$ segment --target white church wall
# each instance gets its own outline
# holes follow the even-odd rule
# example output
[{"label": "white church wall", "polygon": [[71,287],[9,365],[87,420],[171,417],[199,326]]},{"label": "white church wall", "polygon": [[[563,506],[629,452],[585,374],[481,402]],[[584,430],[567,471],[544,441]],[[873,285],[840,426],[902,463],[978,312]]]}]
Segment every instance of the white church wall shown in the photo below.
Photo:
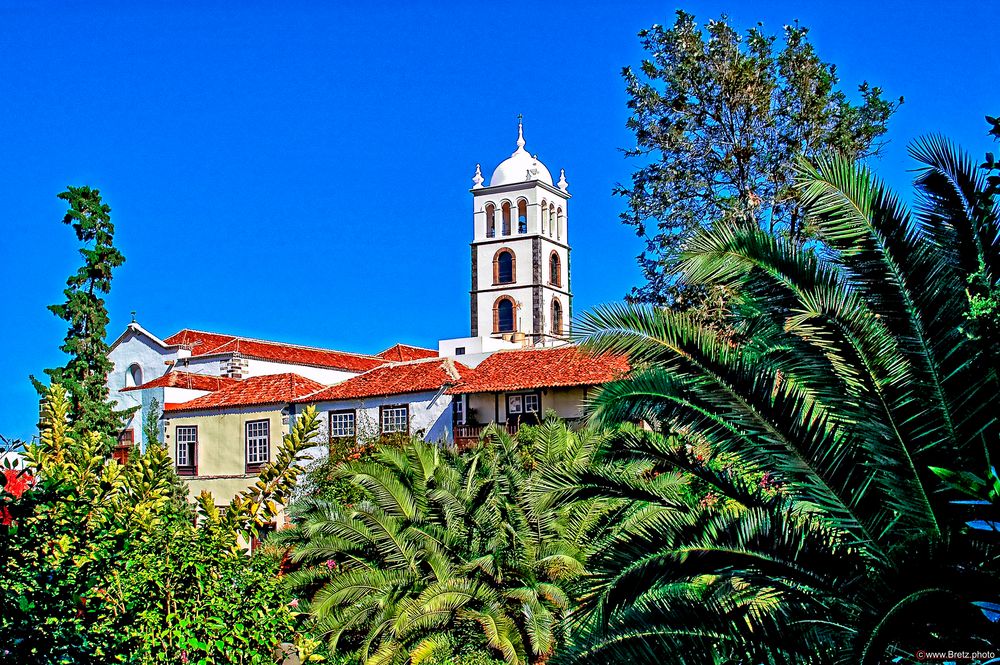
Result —
[{"label": "white church wall", "polygon": [[115,401],[119,410],[140,407],[131,417],[125,427],[133,429],[136,444],[142,445],[142,426],[152,395],[143,397],[142,393],[148,393],[153,391],[133,391],[121,392],[122,388],[134,386],[130,373],[131,367],[138,365],[141,372],[140,383],[148,382],[165,374],[169,368],[167,362],[174,359],[176,351],[168,347],[164,347],[137,330],[130,327],[110,352],[108,356],[114,366],[108,377],[109,397]]},{"label": "white church wall", "polygon": [[359,372],[350,372],[336,369],[297,364],[285,363],[255,359],[247,359],[247,371],[244,377],[270,375],[291,372],[326,385],[333,385],[354,376]]}]

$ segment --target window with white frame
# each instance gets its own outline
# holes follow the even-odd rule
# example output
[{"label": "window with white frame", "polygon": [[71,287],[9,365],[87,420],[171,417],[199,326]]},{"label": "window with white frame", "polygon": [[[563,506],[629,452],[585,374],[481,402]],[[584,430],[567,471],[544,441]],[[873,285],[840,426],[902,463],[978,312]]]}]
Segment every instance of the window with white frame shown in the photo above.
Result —
[{"label": "window with white frame", "polygon": [[408,407],[405,405],[401,406],[388,406],[382,407],[381,414],[381,430],[383,434],[394,433],[404,433],[408,431]]},{"label": "window with white frame", "polygon": [[246,423],[246,465],[248,472],[253,471],[269,461],[269,420],[259,420],[257,421],[250,421]]},{"label": "window with white frame", "polygon": [[540,394],[536,392],[532,393],[513,394],[507,396],[507,413],[514,415],[529,413],[538,413],[540,410]]},{"label": "window with white frame", "polygon": [[355,420],[356,416],[354,411],[343,411],[339,412],[330,412],[330,436],[334,438],[351,438],[355,437]]},{"label": "window with white frame", "polygon": [[189,475],[194,473],[196,467],[197,443],[197,426],[175,426],[175,460],[178,473]]},{"label": "window with white frame", "polygon": [[455,422],[465,424],[465,406],[464,397],[461,395],[457,395],[453,397],[453,414]]}]

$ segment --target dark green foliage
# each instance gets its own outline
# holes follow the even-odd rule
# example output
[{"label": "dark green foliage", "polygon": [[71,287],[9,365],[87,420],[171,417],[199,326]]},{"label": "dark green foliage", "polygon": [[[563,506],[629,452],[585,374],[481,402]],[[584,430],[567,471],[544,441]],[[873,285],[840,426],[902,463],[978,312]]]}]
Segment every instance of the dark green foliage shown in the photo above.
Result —
[{"label": "dark green foliage", "polygon": [[[44,370],[51,382],[60,384],[67,390],[71,406],[70,419],[79,432],[96,432],[103,436],[107,445],[116,438],[123,425],[123,413],[115,412],[108,398],[107,375],[114,368],[108,357],[109,348],[105,340],[109,318],[102,295],[110,291],[113,271],[124,263],[125,258],[114,245],[114,228],[110,216],[110,207],[103,202],[99,191],[86,186],[78,187],[71,186],[57,197],[70,204],[63,222],[73,227],[79,240],[84,246],[79,250],[84,264],[68,278],[65,303],[48,306],[51,312],[68,323],[69,327],[61,349],[69,358],[65,366]],[[33,382],[41,395],[45,394],[46,386],[32,376]]]},{"label": "dark green foliage", "polygon": [[591,433],[574,434],[551,418],[538,427],[524,429],[516,441],[500,430],[491,430],[480,445],[462,455],[416,439],[401,447],[382,445],[371,460],[351,460],[337,467],[334,474],[364,489],[365,499],[350,504],[310,499],[297,507],[302,521],[296,529],[278,534],[278,541],[293,545],[292,560],[303,567],[288,578],[309,600],[308,609],[313,615],[312,631],[339,654],[350,653],[358,663],[448,663],[466,665],[498,659],[510,664],[543,662],[567,636],[566,620],[571,604],[568,589],[583,570],[588,543],[605,513],[587,504],[566,508],[555,507],[534,487],[537,467],[584,468],[599,448],[600,439]]},{"label": "dark green foliage", "polygon": [[628,186],[619,186],[615,192],[629,202],[621,220],[634,228],[647,245],[638,259],[647,282],[629,296],[636,302],[693,304],[718,309],[718,293],[675,283],[671,270],[682,247],[695,231],[726,220],[756,226],[771,234],[799,241],[810,234],[791,175],[797,159],[831,148],[855,158],[877,153],[890,116],[898,105],[883,98],[881,89],[864,83],[859,87],[860,103],[854,105],[840,88],[835,66],[821,60],[808,38],[808,30],[797,25],[785,26],[781,43],[758,26],[742,35],[723,18],[708,23],[702,31],[692,15],[679,11],[672,27],[656,25],[638,34],[649,57],[635,70],[628,66],[623,72],[631,115],[626,126],[636,135],[636,146],[626,154],[642,159]]},{"label": "dark green foliage", "polygon": [[[594,350],[626,353],[636,369],[632,377],[606,385],[593,406],[603,422],[645,421],[656,431],[628,436],[619,443],[621,457],[662,474],[696,475],[720,500],[694,502],[698,495],[663,495],[649,486],[617,480],[609,474],[561,479],[568,495],[630,497],[650,515],[642,521],[624,521],[590,564],[598,584],[585,599],[590,632],[565,655],[566,661],[616,663],[916,663],[918,650],[986,649],[999,643],[1000,625],[987,619],[982,603],[1000,603],[1000,540],[988,525],[999,522],[988,470],[1000,453],[1000,383],[991,353],[997,341],[968,331],[970,277],[996,288],[1000,274],[1000,226],[996,202],[972,160],[939,137],[915,143],[912,153],[920,161],[915,209],[911,213],[866,170],[839,156],[822,156],[801,167],[799,185],[816,240],[808,246],[732,220],[695,233],[682,256],[681,273],[691,284],[726,287],[737,295],[732,322],[738,343],[700,324],[686,313],[629,305],[600,308],[579,327]],[[739,461],[737,474],[709,462],[715,455]],[[983,504],[962,504],[971,491]],[[691,456],[696,450],[709,451],[709,460]]]},{"label": "dark green foliage", "polygon": [[[68,424],[69,403],[64,389],[57,383],[50,388],[43,413],[45,423],[38,443],[28,447],[25,466],[34,484],[18,496],[3,495],[4,518],[0,530],[0,663],[77,664],[96,663],[274,663],[276,647],[293,638],[293,619],[285,593],[277,578],[278,560],[265,557],[248,557],[236,542],[250,540],[258,523],[274,518],[268,506],[287,497],[298,473],[296,459],[317,431],[315,411],[307,408],[277,451],[275,461],[262,470],[260,484],[232,499],[224,519],[214,509],[197,520],[193,505],[176,499],[180,485],[167,452],[151,436],[143,453],[131,455],[124,465],[104,455],[101,436],[75,433]],[[200,499],[215,504],[211,495]]]}]

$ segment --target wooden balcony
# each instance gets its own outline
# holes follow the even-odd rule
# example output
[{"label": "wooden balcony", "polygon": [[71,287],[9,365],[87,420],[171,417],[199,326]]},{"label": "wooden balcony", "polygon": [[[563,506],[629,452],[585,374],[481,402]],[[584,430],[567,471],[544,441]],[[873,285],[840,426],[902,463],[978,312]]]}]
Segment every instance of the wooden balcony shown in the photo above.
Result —
[{"label": "wooden balcony", "polygon": [[[453,428],[455,443],[459,450],[464,450],[472,446],[479,441],[483,433],[490,425],[457,425]],[[512,435],[516,434],[520,425],[516,422],[510,421],[504,424],[498,425],[508,433]]]}]

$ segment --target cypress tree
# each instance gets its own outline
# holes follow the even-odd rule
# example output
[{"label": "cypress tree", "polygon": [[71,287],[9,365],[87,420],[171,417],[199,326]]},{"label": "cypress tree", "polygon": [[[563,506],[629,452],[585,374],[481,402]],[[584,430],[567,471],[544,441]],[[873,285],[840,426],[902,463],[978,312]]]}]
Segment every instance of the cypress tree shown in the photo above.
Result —
[{"label": "cypress tree", "polygon": [[[114,366],[108,357],[109,347],[105,340],[109,318],[103,296],[110,291],[113,270],[124,263],[125,258],[114,245],[114,228],[110,215],[111,208],[103,202],[99,191],[88,186],[76,187],[71,186],[57,196],[70,205],[62,222],[72,226],[83,247],[79,250],[84,264],[69,277],[64,292],[65,302],[48,306],[50,311],[69,325],[61,350],[70,357],[64,366],[44,370],[51,382],[61,384],[68,393],[70,404],[70,422],[75,430],[99,432],[109,440],[115,438],[121,429],[125,412],[116,412],[109,400],[107,377]],[[42,395],[46,392],[46,386],[32,375],[32,382]]]}]

